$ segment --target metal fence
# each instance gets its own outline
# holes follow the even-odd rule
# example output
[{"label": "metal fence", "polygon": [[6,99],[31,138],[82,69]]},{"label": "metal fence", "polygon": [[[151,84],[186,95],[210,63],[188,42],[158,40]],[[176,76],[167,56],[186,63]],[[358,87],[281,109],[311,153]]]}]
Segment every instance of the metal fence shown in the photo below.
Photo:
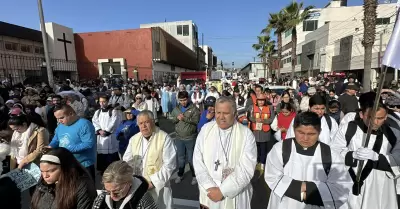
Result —
[{"label": "metal fence", "polygon": [[[51,59],[51,66],[55,80],[63,80],[67,79],[84,81],[88,78],[99,78],[99,70],[102,70],[103,77],[110,74],[110,67],[114,68],[114,73],[122,74],[122,77],[129,77],[139,79],[153,80],[159,83],[166,82],[166,83],[175,84],[180,72],[173,72],[153,71],[152,67],[150,66],[127,65],[121,66],[121,64],[114,62],[106,63],[102,63],[86,61],[68,61],[61,59]],[[7,79],[11,81],[14,84],[19,83],[47,81],[47,74],[46,63],[43,55],[33,54],[31,56],[18,53],[10,54],[12,53],[4,54],[0,53],[0,81]],[[122,67],[126,70],[124,75],[121,71]],[[81,76],[84,78],[79,78],[78,74],[78,69]]]},{"label": "metal fence", "polygon": [[[4,80],[6,79],[10,80],[13,84],[23,82],[30,78],[32,80],[39,82],[47,80],[47,76],[46,65],[44,57],[35,55],[29,56],[22,55],[16,54],[0,54],[0,80]],[[56,59],[51,59],[51,66],[55,77],[67,78],[71,78],[76,77],[77,67],[76,61],[68,61]]]}]

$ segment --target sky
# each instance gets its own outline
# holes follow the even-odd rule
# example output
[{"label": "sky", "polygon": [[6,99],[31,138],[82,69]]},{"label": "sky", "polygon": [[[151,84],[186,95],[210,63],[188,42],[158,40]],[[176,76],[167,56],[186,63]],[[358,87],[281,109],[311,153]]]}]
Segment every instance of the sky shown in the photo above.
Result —
[{"label": "sky", "polygon": [[[245,66],[248,62],[252,62],[257,53],[252,49],[252,44],[256,43],[261,30],[267,25],[269,14],[277,12],[293,0],[204,0],[200,1],[174,0],[89,0],[43,0],[44,17],[46,22],[53,22],[73,28],[74,32],[89,32],[139,28],[140,24],[157,22],[185,20],[193,20],[198,27],[199,39],[201,45],[201,34],[204,34],[204,45],[211,46],[219,61],[222,60],[225,66],[230,66],[233,61],[236,69]],[[11,1],[2,1],[1,5],[0,20],[6,22],[34,29],[40,29],[37,0],[13,0]],[[329,0],[304,0],[305,6],[312,5],[318,8],[324,7]],[[350,5],[361,5],[364,0],[348,0]]]}]

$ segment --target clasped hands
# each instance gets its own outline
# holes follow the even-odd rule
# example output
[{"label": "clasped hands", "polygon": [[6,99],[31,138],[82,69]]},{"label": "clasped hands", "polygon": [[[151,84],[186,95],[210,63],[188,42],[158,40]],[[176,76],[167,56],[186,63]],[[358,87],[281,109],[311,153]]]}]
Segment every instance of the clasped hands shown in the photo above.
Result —
[{"label": "clasped hands", "polygon": [[378,161],[380,155],[371,149],[367,148],[358,148],[357,150],[353,152],[353,158],[359,160],[365,161],[367,160]]},{"label": "clasped hands", "polygon": [[207,193],[208,198],[209,198],[214,202],[218,202],[222,200],[223,200],[224,197],[219,187],[212,187],[208,189],[207,188],[208,195]]}]

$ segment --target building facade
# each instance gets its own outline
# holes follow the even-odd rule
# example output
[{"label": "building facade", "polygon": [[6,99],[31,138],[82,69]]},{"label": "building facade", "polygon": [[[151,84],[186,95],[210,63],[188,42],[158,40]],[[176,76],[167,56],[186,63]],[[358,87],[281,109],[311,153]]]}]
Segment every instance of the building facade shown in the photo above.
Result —
[{"label": "building facade", "polygon": [[120,74],[125,78],[132,78],[162,81],[164,77],[173,77],[177,78],[179,73],[181,72],[198,70],[198,58],[196,53],[191,50],[164,30],[158,27],[100,32],[79,33],[75,34],[76,51],[78,62],[79,77],[86,79],[94,79],[100,76],[107,76],[111,74]]},{"label": "building facade", "polygon": [[207,45],[203,45],[202,48],[204,50],[205,54],[205,64],[207,69],[210,70],[212,69],[214,65],[213,64],[213,51],[211,47]]},{"label": "building facade", "polygon": [[198,29],[196,25],[192,20],[187,20],[189,21],[182,21],[166,22],[156,23],[142,24],[141,23],[140,28],[146,28],[159,27],[161,28],[179,41],[194,52],[197,52],[199,44],[198,39]]},{"label": "building facade", "polygon": [[[37,82],[46,81],[47,75],[43,44],[41,31],[28,28],[3,22],[0,22],[0,80],[8,79],[15,83],[33,81]],[[57,40],[56,36],[60,35],[59,32],[63,30],[68,30],[68,28],[54,23],[46,23],[46,28],[48,36],[48,41],[50,46],[50,52],[51,64],[54,76],[63,79],[68,78],[73,79],[77,79],[77,72],[75,52],[75,48],[72,42],[69,48],[70,61],[65,60],[65,57],[58,57],[56,51],[64,51],[63,46],[60,46],[55,43]],[[69,37],[73,38],[72,34],[72,30],[66,32]]]},{"label": "building facade", "polygon": [[[361,80],[364,63],[364,49],[362,42],[364,30],[363,23],[363,6],[354,6],[348,7],[346,1],[331,1],[325,8],[319,9],[315,9],[313,14],[306,20],[297,26],[297,48],[296,52],[297,56],[296,74],[300,76],[314,76],[319,73],[328,73],[334,71],[351,71],[360,75],[359,79]],[[377,30],[376,40],[373,49],[373,53],[372,68],[378,69],[380,64],[378,56],[382,56],[391,35],[396,17],[396,4],[380,4],[377,9]],[[283,35],[283,47],[281,69],[281,73],[291,73],[291,53],[292,51],[291,32],[287,30]],[[382,38],[382,53],[379,55],[381,36]],[[376,77],[375,74],[371,77]]]}]

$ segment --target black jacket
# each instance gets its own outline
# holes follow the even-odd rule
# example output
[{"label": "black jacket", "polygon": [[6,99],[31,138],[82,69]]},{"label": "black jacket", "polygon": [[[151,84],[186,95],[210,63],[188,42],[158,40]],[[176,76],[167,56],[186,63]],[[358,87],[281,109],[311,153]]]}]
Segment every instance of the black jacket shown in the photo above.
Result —
[{"label": "black jacket", "polygon": [[[47,128],[49,132],[50,135],[54,135],[55,130],[58,124],[57,120],[54,115],[54,112],[55,106],[54,106],[50,108],[47,115]],[[50,140],[52,140],[51,138]]]},{"label": "black jacket", "polygon": [[[236,105],[243,107],[245,102],[245,99],[241,96],[239,94],[238,99],[238,104]],[[234,98],[235,100],[236,102],[236,98]]]},{"label": "black jacket", "polygon": [[[81,177],[77,183],[79,185],[76,193],[76,206],[73,208],[80,209],[91,209],[97,194],[93,181],[90,177],[86,175]],[[56,209],[58,208],[55,201],[55,185],[48,185],[40,181],[38,184],[35,192],[40,191],[40,199],[38,203],[38,209]],[[73,192],[75,191],[70,191]]]},{"label": "black jacket", "polygon": [[4,177],[0,178],[0,200],[1,204],[0,208],[9,209],[21,209],[22,205],[21,204],[21,193],[16,184],[8,177]]}]

